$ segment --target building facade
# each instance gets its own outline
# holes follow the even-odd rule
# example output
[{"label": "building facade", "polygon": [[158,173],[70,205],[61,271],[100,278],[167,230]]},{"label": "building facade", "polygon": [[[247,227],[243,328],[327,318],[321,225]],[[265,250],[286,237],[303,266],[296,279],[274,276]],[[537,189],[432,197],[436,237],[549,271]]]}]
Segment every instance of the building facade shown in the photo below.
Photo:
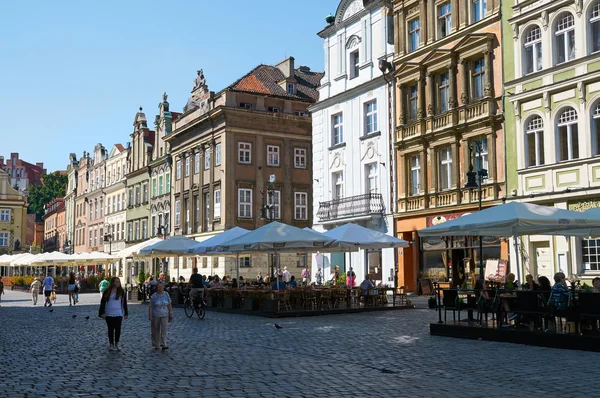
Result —
[{"label": "building facade", "polygon": [[[400,250],[398,258],[398,283],[417,292],[419,279],[430,279],[454,285],[462,284],[479,269],[470,265],[479,263],[479,237],[420,239],[417,230],[478,210],[478,189],[466,189],[468,171],[472,170],[482,177],[481,202],[484,207],[499,204],[505,195],[504,135],[502,121],[502,68],[500,0],[487,0],[415,1],[394,1],[394,61],[396,81],[395,138],[398,207],[395,215],[397,236],[413,243],[411,247]],[[483,259],[507,259],[507,244],[496,238],[483,237]]]},{"label": "building facade", "polygon": [[78,175],[79,162],[75,153],[71,153],[69,157],[69,163],[67,167],[67,174],[68,180],[65,198],[65,220],[66,240],[64,249],[66,253],[74,253],[75,244],[76,202]]},{"label": "building facade", "polygon": [[[261,206],[271,206],[265,217],[303,228],[311,225],[312,188],[311,153],[311,120],[306,108],[318,98],[316,88],[323,74],[313,72],[307,67],[295,67],[294,58],[290,57],[275,66],[260,65],[231,85],[217,93],[209,91],[202,70],[198,71],[191,96],[182,114],[174,123],[173,132],[163,138],[170,147],[173,165],[171,200],[171,215],[172,233],[183,234],[201,241],[235,226],[253,230],[268,221],[261,219]],[[183,262],[180,272],[185,275],[190,274],[192,265],[197,265],[202,273],[225,275],[235,275],[236,267],[234,258],[203,258]],[[244,278],[255,277],[258,271],[268,275],[267,254],[258,254],[240,259],[240,273]],[[281,255],[280,263],[298,277],[306,262],[306,253]]]},{"label": "building facade", "polygon": [[106,161],[108,157],[108,152],[102,144],[97,144],[94,149],[90,163],[87,167],[87,174],[89,175],[88,188],[85,199],[88,208],[87,215],[87,220],[88,238],[86,252],[103,251],[104,247],[104,230],[105,218],[104,214],[105,208],[105,194],[104,190],[106,183]]},{"label": "building facade", "polygon": [[152,154],[154,138],[154,131],[149,130],[145,114],[143,114],[141,106],[139,112],[136,114],[133,125],[135,129],[131,135],[131,147],[128,152],[127,157],[127,171],[126,178],[127,186],[126,235],[126,244],[129,246],[146,240],[149,236],[149,217],[150,213],[149,196],[149,164],[152,158]]},{"label": "building facade", "polygon": [[[394,161],[391,149],[391,128],[393,99],[390,84],[394,76],[381,71],[380,66],[393,61],[393,21],[391,11],[383,1],[342,0],[339,4],[336,14],[328,20],[329,24],[318,34],[324,41],[325,72],[319,88],[319,101],[310,107],[313,123],[313,150],[312,161],[314,177],[313,228],[321,233],[348,222],[352,222],[394,236],[393,211],[393,196],[391,178]],[[369,274],[377,281],[394,286],[395,249],[380,250],[362,250],[352,253],[315,254],[312,261],[313,275],[319,267],[323,269],[326,280],[337,265],[343,274],[351,266],[360,282]]]},{"label": "building facade", "polygon": [[88,252],[88,235],[89,237],[88,224],[89,200],[87,196],[89,187],[88,188],[90,176],[88,168],[91,164],[92,160],[90,157],[88,152],[84,151],[83,156],[79,159],[77,167],[77,183],[75,189],[75,203],[74,252],[77,253]]},{"label": "building facade", "polygon": [[[506,99],[507,169],[507,181],[510,199],[579,211],[600,207],[598,196],[600,192],[600,150],[600,1],[567,0],[529,2],[513,0],[505,2],[503,9],[505,95]],[[588,280],[600,274],[600,259],[596,253],[600,240],[557,237],[533,236],[522,238],[520,250],[523,272],[551,278],[555,272],[562,271],[568,275],[577,274]]]},{"label": "building facade", "polygon": [[44,239],[43,252],[50,252],[61,251],[65,244],[66,229],[65,228],[65,202],[63,198],[57,198],[48,203],[45,208],[45,213],[43,217],[44,225]]},{"label": "building facade", "polygon": [[23,192],[15,189],[11,183],[11,176],[5,171],[0,168],[0,252],[4,254],[12,254],[21,250],[22,242],[25,242],[26,234],[26,226],[27,220],[26,216],[27,210],[27,198]]},{"label": "building facade", "polygon": [[120,144],[115,144],[110,152],[106,161],[105,187],[104,189],[106,210],[105,208],[104,253],[113,253],[125,249],[126,245],[126,212],[127,208],[126,204],[127,186],[126,178],[127,170],[127,158],[128,150]]},{"label": "building facade", "polygon": [[25,161],[19,158],[19,153],[11,153],[10,158],[5,161],[4,157],[0,155],[0,170],[4,170],[10,177],[10,183],[12,187],[28,195],[28,188],[30,184],[41,185],[41,181],[42,175],[47,173],[42,161],[34,164]]}]

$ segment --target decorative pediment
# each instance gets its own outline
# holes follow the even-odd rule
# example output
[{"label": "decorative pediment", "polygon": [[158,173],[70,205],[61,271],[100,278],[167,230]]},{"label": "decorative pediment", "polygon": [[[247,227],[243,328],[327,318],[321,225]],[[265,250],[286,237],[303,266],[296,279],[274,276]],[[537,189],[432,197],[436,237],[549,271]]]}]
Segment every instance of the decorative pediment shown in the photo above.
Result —
[{"label": "decorative pediment", "polygon": [[120,144],[118,145],[113,145],[113,146],[109,155],[109,158],[111,158],[120,154],[121,152],[121,150],[119,148]]},{"label": "decorative pediment", "polygon": [[396,76],[399,82],[400,82],[418,79],[420,73],[421,67],[420,63],[413,62],[409,62],[402,64],[396,71]]},{"label": "decorative pediment", "polygon": [[492,43],[494,39],[494,34],[476,33],[472,34],[467,34],[453,49],[454,53],[455,51],[461,59],[470,57],[476,54],[480,55],[487,51],[491,51]]},{"label": "decorative pediment", "polygon": [[338,8],[337,13],[336,23],[340,23],[350,18],[364,9],[363,0],[343,0],[340,4]]},{"label": "decorative pediment", "polygon": [[358,35],[351,35],[346,42],[346,46],[345,44],[346,49],[350,49],[355,47],[359,45],[357,44],[360,44],[362,40]]},{"label": "decorative pediment", "polygon": [[421,64],[431,66],[429,65],[434,65],[439,63],[448,62],[451,60],[452,52],[451,50],[443,49],[435,49],[422,59]]}]

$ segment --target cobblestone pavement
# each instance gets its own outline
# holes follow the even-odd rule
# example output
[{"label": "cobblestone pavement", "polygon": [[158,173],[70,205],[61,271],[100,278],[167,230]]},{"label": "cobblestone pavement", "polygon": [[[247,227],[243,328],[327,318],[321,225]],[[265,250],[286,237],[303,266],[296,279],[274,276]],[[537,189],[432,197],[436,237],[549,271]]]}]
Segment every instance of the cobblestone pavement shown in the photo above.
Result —
[{"label": "cobblestone pavement", "polygon": [[[0,397],[72,397],[76,396],[129,397],[187,397],[204,396],[227,397],[363,397],[371,396],[408,397],[568,397],[597,396],[600,371],[596,365],[598,353],[561,350],[500,343],[464,340],[429,336],[429,322],[437,320],[435,311],[426,309],[426,301],[416,299],[417,309],[409,310],[273,320],[259,317],[209,312],[204,320],[186,318],[181,308],[175,308],[175,318],[169,329],[169,350],[164,352],[151,351],[147,305],[130,304],[130,318],[124,322],[121,352],[107,351],[106,325],[97,315],[98,294],[80,296],[82,303],[69,308],[67,296],[59,296],[53,312],[39,304],[33,307],[26,293],[7,291],[0,304]],[[284,327],[276,330],[274,322]]]}]

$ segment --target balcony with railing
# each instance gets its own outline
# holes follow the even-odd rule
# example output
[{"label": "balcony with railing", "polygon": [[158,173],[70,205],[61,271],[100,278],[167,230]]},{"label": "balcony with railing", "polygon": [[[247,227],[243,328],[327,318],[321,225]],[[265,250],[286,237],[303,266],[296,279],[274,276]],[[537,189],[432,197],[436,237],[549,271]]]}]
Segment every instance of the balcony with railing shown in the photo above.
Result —
[{"label": "balcony with railing", "polygon": [[319,203],[319,209],[317,213],[320,222],[329,222],[342,219],[357,218],[380,217],[384,214],[385,208],[382,195],[374,193],[365,194],[342,198]]},{"label": "balcony with railing", "polygon": [[492,116],[495,108],[494,103],[492,99],[483,99],[476,102],[470,103],[459,108],[459,122],[462,123],[471,122],[475,122],[480,119],[484,120]]}]

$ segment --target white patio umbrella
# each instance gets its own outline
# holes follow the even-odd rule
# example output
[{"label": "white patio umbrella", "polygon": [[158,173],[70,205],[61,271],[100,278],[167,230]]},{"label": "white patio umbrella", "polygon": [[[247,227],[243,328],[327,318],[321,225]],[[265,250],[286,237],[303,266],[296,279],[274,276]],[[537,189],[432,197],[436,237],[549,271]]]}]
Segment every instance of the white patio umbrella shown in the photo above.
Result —
[{"label": "white patio umbrella", "polygon": [[138,251],[144,248],[155,244],[162,241],[163,239],[155,237],[140,243],[133,245],[122,250],[117,252],[113,253],[113,255],[118,255],[121,259],[125,259],[137,255]]},{"label": "white patio umbrella", "polygon": [[96,264],[103,263],[101,264],[111,263],[120,260],[121,256],[116,253],[115,254],[111,254],[95,251],[97,252],[85,252],[74,255],[73,263],[80,264],[88,264],[92,263]]},{"label": "white patio umbrella", "polygon": [[[600,219],[588,219],[581,213],[551,207],[519,202],[510,202],[506,204],[491,207],[468,215],[417,231],[421,237],[447,236],[465,236],[469,235],[482,236],[514,237],[516,253],[517,251],[517,237],[524,235],[565,235],[566,231],[587,229],[600,228]],[[520,276],[519,255],[516,255],[517,261],[516,267],[518,280],[522,280]],[[483,253],[479,253],[482,258]]]},{"label": "white patio umbrella", "polygon": [[[216,249],[225,252],[268,251],[277,251],[275,252],[300,250],[311,251],[317,251],[328,246],[332,240],[317,232],[303,230],[299,228],[278,222],[271,222],[253,231],[232,240],[225,242]],[[239,261],[237,266],[239,274]]]},{"label": "white patio umbrella", "polygon": [[177,277],[179,280],[179,257],[186,256],[196,256],[192,253],[188,253],[189,249],[197,244],[199,242],[195,240],[182,235],[175,235],[139,250],[137,255],[144,256],[151,256],[158,257],[171,256],[176,257],[177,265]]},{"label": "white patio umbrella", "polygon": [[[409,247],[409,242],[394,237],[353,223],[347,223],[331,230],[324,232],[323,235],[328,237],[335,241],[329,247],[337,247],[350,251],[364,249],[377,249],[392,248]],[[367,264],[365,264],[364,275],[368,274]],[[350,257],[350,271],[352,271],[351,255]]]},{"label": "white patio umbrella", "polygon": [[[558,230],[551,234],[554,235],[560,235],[568,237],[571,236],[575,237],[590,238],[595,238],[600,237],[600,227],[585,227],[587,228],[578,229]],[[577,212],[584,218],[592,222],[595,220],[600,220],[600,208],[595,208],[582,212]]]},{"label": "white patio umbrella", "polygon": [[249,230],[236,226],[221,233],[215,236],[204,241],[198,242],[193,246],[188,249],[188,254],[194,254],[199,255],[206,254],[209,252],[213,252],[212,255],[216,254],[218,246],[228,241],[235,239],[244,235],[250,232]]}]

